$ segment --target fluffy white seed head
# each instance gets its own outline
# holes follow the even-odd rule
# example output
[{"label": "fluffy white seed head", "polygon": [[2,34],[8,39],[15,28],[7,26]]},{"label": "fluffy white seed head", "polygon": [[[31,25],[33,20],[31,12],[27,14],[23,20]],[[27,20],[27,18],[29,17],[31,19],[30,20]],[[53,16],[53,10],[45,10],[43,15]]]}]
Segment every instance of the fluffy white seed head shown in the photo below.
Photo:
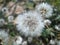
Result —
[{"label": "fluffy white seed head", "polygon": [[0,29],[0,38],[1,42],[0,43],[4,44],[2,45],[7,45],[8,44],[8,40],[9,38],[8,33],[3,30]]},{"label": "fluffy white seed head", "polygon": [[43,18],[41,16],[40,17],[38,13],[33,11],[28,11],[30,12],[26,12],[17,16],[15,23],[18,25],[16,25],[18,32],[19,30],[21,34],[27,36],[32,36],[33,37],[40,36],[44,27]]},{"label": "fluffy white seed head", "polygon": [[50,18],[48,17],[52,16],[53,9],[52,6],[46,3],[42,3],[36,6],[36,11],[38,11],[41,15],[42,16],[46,18]]},{"label": "fluffy white seed head", "polygon": [[2,10],[3,13],[7,13],[8,12],[8,8],[7,7],[3,7]]},{"label": "fluffy white seed head", "polygon": [[45,25],[50,25],[51,23],[51,21],[47,19],[45,20],[44,21]]},{"label": "fluffy white seed head", "polygon": [[0,27],[4,25],[5,24],[5,20],[1,18],[0,21]]},{"label": "fluffy white seed head", "polygon": [[23,41],[22,45],[27,45],[27,41]]},{"label": "fluffy white seed head", "polygon": [[14,16],[8,16],[8,22],[13,22],[14,18]]},{"label": "fluffy white seed head", "polygon": [[55,45],[56,43],[56,41],[51,39],[50,42],[51,45]]},{"label": "fluffy white seed head", "polygon": [[55,29],[59,31],[60,31],[60,23],[59,25],[55,25]]},{"label": "fluffy white seed head", "polygon": [[33,39],[32,37],[28,37],[28,42],[31,43]]},{"label": "fluffy white seed head", "polygon": [[13,45],[18,45],[22,44],[23,39],[22,38],[21,36],[16,36],[16,38],[13,43]]}]

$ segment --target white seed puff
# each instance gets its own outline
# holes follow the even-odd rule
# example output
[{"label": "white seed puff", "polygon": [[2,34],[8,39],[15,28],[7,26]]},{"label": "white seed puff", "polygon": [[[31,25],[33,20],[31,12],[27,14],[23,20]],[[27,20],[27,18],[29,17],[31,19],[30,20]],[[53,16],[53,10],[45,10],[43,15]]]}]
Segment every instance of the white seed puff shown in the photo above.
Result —
[{"label": "white seed puff", "polygon": [[36,11],[38,11],[43,17],[48,18],[52,16],[53,10],[52,6],[47,3],[42,3],[36,6]]},{"label": "white seed puff", "polygon": [[13,45],[21,45],[23,40],[24,39],[20,36],[16,36],[16,38],[13,42]]},{"label": "white seed puff", "polygon": [[59,31],[60,31],[60,23],[59,25],[55,25],[55,29]]},{"label": "white seed puff", "polygon": [[27,36],[32,36],[33,37],[40,36],[44,27],[44,23],[42,22],[43,20],[44,19],[40,16],[39,15],[37,12],[33,11],[28,11],[30,12],[26,12],[17,16],[15,23],[18,25],[16,25],[18,32],[19,30],[21,34]]},{"label": "white seed puff", "polygon": [[0,38],[1,42],[0,43],[2,43],[2,45],[8,45],[8,41],[9,37],[8,33],[1,29],[0,30]]},{"label": "white seed puff", "polygon": [[2,17],[0,20],[0,27],[4,25],[5,23],[5,21]]}]

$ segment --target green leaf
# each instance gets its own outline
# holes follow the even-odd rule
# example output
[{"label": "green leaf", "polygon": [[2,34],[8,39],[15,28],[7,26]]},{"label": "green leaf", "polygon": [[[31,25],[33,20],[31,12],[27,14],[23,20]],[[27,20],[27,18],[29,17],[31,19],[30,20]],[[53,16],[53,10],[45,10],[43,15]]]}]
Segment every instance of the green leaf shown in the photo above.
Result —
[{"label": "green leaf", "polygon": [[55,20],[56,20],[60,21],[60,15],[58,15]]},{"label": "green leaf", "polygon": [[43,30],[42,35],[42,36],[46,38],[47,37],[51,34],[53,29],[51,28]]},{"label": "green leaf", "polygon": [[0,18],[4,18],[2,11],[0,11]]},{"label": "green leaf", "polygon": [[10,32],[11,37],[12,36],[15,36],[15,33],[14,32]]},{"label": "green leaf", "polygon": [[33,8],[34,3],[28,2],[27,1],[25,6],[30,9],[34,9]]},{"label": "green leaf", "polygon": [[13,29],[14,27],[15,26],[11,23],[8,23],[7,26],[9,29]]}]

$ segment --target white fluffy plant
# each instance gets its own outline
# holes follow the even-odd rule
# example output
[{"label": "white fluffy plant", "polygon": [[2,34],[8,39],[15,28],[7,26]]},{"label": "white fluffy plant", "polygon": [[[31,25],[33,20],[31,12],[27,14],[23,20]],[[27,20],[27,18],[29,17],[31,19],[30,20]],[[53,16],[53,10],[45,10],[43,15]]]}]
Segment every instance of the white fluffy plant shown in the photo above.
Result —
[{"label": "white fluffy plant", "polygon": [[40,15],[44,17],[44,18],[48,18],[52,16],[53,11],[53,7],[47,3],[40,3],[42,4],[38,4],[36,7],[36,11],[40,13]]},{"label": "white fluffy plant", "polygon": [[24,39],[20,36],[16,36],[16,37],[13,42],[13,45],[21,45],[23,40]]},{"label": "white fluffy plant", "polygon": [[0,29],[0,44],[3,45],[8,45],[8,41],[9,37],[7,32],[5,32],[5,30]]},{"label": "white fluffy plant", "polygon": [[42,32],[44,27],[43,18],[40,16],[39,15],[37,12],[33,11],[28,11],[30,12],[26,12],[22,14],[18,15],[15,21],[15,22],[17,25],[16,26],[18,31],[23,35],[27,37],[27,36],[36,37],[40,36]]}]

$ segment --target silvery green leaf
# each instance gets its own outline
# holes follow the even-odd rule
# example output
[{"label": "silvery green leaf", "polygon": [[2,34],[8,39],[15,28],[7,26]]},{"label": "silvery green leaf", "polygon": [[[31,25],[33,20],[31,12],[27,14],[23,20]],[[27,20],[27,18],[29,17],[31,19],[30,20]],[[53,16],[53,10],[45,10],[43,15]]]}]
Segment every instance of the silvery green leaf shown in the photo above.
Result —
[{"label": "silvery green leaf", "polygon": [[59,20],[60,22],[60,15],[58,15],[55,20]]}]

